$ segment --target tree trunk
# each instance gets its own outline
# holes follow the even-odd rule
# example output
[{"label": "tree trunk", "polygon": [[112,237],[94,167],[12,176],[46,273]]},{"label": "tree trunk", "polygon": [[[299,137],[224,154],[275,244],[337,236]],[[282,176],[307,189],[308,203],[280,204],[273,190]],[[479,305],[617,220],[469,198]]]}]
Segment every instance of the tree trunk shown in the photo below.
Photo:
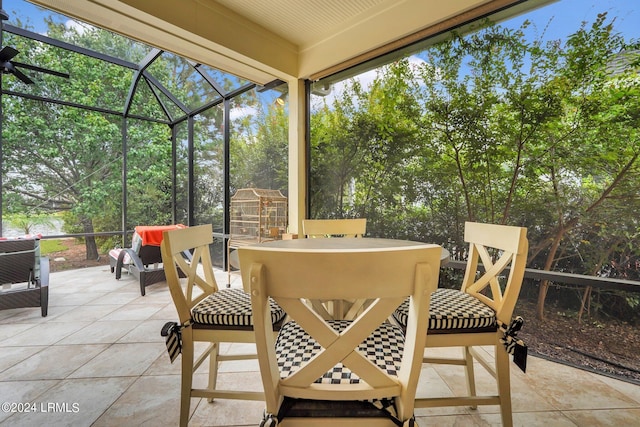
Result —
[{"label": "tree trunk", "polygon": [[[554,237],[552,239],[551,247],[543,270],[550,271],[554,261],[559,245],[566,233],[573,229],[579,222],[580,217],[575,217],[568,221],[563,226],[562,215],[559,215],[558,227]],[[626,175],[640,155],[640,153],[636,153],[622,169],[618,173],[614,180],[608,186],[599,197],[585,210],[585,214],[592,212],[601,205]],[[536,311],[536,317],[541,320],[544,319],[544,306],[549,284],[547,280],[543,280],[540,287]],[[552,169],[553,182],[555,183],[555,175]]]},{"label": "tree trunk", "polygon": [[[86,260],[97,260],[99,256],[96,242],[94,236],[88,236],[85,238],[86,254]],[[90,234],[94,232],[92,220],[88,218],[81,219],[83,225],[84,233]]]},{"label": "tree trunk", "polygon": [[[552,243],[544,268],[545,271],[551,271],[554,259],[565,232],[565,229],[560,229],[553,238]],[[542,280],[540,286],[538,298],[537,302],[536,315],[537,319],[544,320],[544,306],[549,285],[549,280]]]}]

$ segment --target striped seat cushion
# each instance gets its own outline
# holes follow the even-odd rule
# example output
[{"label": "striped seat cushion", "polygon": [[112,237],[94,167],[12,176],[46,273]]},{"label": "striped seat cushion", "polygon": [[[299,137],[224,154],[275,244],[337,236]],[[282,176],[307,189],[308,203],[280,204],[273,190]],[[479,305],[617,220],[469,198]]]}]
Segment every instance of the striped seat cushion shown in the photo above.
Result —
[{"label": "striped seat cushion", "polygon": [[[294,321],[290,321],[281,327],[276,343],[276,353],[281,376],[285,378],[299,369],[301,365],[310,359],[321,350],[321,346],[311,337]],[[396,376],[400,367],[404,345],[403,331],[395,325],[384,323],[358,347],[359,351],[379,367],[392,376]],[[361,381],[357,375],[340,363],[314,382],[319,383],[334,384],[347,383],[352,384]],[[327,322],[337,331],[342,332],[351,322],[344,320]]]},{"label": "striped seat cushion", "polygon": [[[250,295],[239,289],[230,288],[232,289],[222,289],[210,295],[195,306],[192,310],[192,317],[194,322],[198,324],[225,326],[236,326],[253,327],[253,322]],[[271,319],[274,324],[280,321],[285,317],[285,311],[272,300],[270,300],[271,315]]]},{"label": "striped seat cushion", "polygon": [[[431,296],[428,333],[465,332],[482,332],[496,330],[497,324],[494,310],[472,296],[459,290],[438,288]],[[395,312],[393,316],[402,326],[406,328],[409,303],[407,299]]]},{"label": "striped seat cushion", "polygon": [[[122,250],[121,248],[116,248],[112,249],[108,252],[109,256],[115,260],[117,260]],[[123,265],[127,265],[132,263],[129,254],[125,252],[125,254],[123,258]]]}]

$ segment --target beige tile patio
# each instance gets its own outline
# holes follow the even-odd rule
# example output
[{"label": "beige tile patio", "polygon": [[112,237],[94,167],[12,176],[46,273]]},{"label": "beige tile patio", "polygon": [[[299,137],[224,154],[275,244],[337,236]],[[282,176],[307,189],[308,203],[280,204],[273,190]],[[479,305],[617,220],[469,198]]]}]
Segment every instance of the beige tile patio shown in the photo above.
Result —
[{"label": "beige tile patio", "polygon": [[35,345],[43,346],[52,345],[79,330],[89,325],[91,322],[55,322],[52,320],[51,322],[39,324],[37,327],[27,329],[19,334],[5,340],[2,344],[3,347],[8,346]]},{"label": "beige tile patio", "polygon": [[119,396],[128,389],[135,379],[130,377],[119,378],[85,379],[68,379],[60,382],[35,399],[37,411],[29,413],[14,414],[4,422],[13,427],[53,426],[89,426],[105,412]]},{"label": "beige tile patio", "polygon": [[93,305],[73,306],[70,310],[51,319],[52,322],[92,322],[100,319],[121,307],[121,304],[111,304],[107,305]]},{"label": "beige tile patio", "polygon": [[6,347],[0,348],[0,351],[2,355],[0,358],[0,372],[1,372],[22,361],[43,350],[47,347],[39,346],[26,346],[24,347]]},{"label": "beige tile patio", "polygon": [[71,378],[93,378],[98,377],[103,378],[110,377],[133,376],[140,376],[148,369],[151,364],[162,352],[166,352],[166,348],[163,344],[145,343],[128,343],[120,344],[116,343],[111,345],[101,353],[78,369],[69,376]]},{"label": "beige tile patio", "polygon": [[[53,411],[28,414],[0,413],[0,427],[44,425],[82,427],[127,426],[176,426],[178,417],[181,356],[171,365],[159,330],[165,321],[178,319],[170,297],[163,284],[148,287],[146,297],[140,297],[137,281],[126,277],[117,282],[107,268],[101,267],[52,274],[51,296],[55,303],[49,307],[49,316],[42,318],[38,308],[0,310],[0,397],[20,399],[38,404],[53,404]],[[640,417],[640,386],[529,356],[527,373],[523,374],[512,364],[512,392],[515,426],[554,427],[633,425]],[[265,407],[262,402],[219,400],[212,404],[203,399],[193,398],[190,426],[256,426]],[[497,405],[473,410],[466,407],[416,409],[418,426],[500,426],[500,417]],[[423,366],[418,390],[429,395],[451,395],[452,391],[464,390],[464,375],[460,367]],[[230,388],[252,387],[261,391],[260,378],[256,361],[244,362],[223,362],[219,376],[220,385]],[[221,353],[231,353],[254,348],[251,344],[223,344]],[[195,375],[194,386],[202,387],[206,384],[208,368],[206,362]],[[479,389],[493,389],[493,382],[478,365]],[[433,353],[459,355],[459,350],[428,349]],[[226,272],[216,272],[220,287],[226,286]],[[233,274],[233,287],[240,287],[239,275]],[[74,413],[74,403],[80,405]]]},{"label": "beige tile patio", "polygon": [[613,426],[636,426],[640,425],[640,409],[623,409],[618,408],[614,409],[587,410],[575,411],[563,411],[564,415],[575,422],[579,426],[602,426],[606,425]]},{"label": "beige tile patio", "polygon": [[151,304],[147,305],[143,304],[127,304],[114,311],[101,319],[105,321],[120,320],[137,320],[142,321],[147,319],[160,310],[164,308],[164,305],[156,304]]},{"label": "beige tile patio", "polygon": [[116,342],[135,328],[141,322],[133,320],[119,320],[115,321],[99,321],[92,323],[72,334],[59,341],[60,345],[83,344],[95,344],[104,343],[108,344]]},{"label": "beige tile patio", "polygon": [[[34,402],[44,393],[50,388],[56,385],[59,382],[55,380],[37,380],[35,381],[4,381],[0,382],[0,394],[2,403],[9,403],[22,404]],[[0,413],[0,422],[10,417],[14,413],[18,411],[17,407],[13,408],[9,407],[9,410],[3,409]]]},{"label": "beige tile patio", "polygon": [[613,387],[602,380],[603,376],[597,376],[582,370],[536,358],[532,358],[525,381],[550,403],[554,408],[568,410],[593,410],[611,408],[638,408],[638,402]]},{"label": "beige tile patio", "polygon": [[136,322],[135,327],[130,330],[116,341],[120,343],[151,342],[160,342],[164,343],[165,338],[161,337],[160,332],[166,321],[162,319],[150,319],[148,320]]},{"label": "beige tile patio", "polygon": [[73,345],[65,346],[59,345],[46,347],[41,351],[16,364],[2,372],[2,381],[27,380],[52,379],[62,379],[67,378],[70,374],[89,361],[106,349],[109,345],[103,344],[95,345]]},{"label": "beige tile patio", "polygon": [[[155,427],[162,426],[178,425],[180,404],[179,398],[180,392],[180,376],[172,375],[168,376],[147,376],[138,378],[96,421],[93,427],[119,426],[129,425]],[[158,390],[164,390],[164,393],[158,393]]]}]

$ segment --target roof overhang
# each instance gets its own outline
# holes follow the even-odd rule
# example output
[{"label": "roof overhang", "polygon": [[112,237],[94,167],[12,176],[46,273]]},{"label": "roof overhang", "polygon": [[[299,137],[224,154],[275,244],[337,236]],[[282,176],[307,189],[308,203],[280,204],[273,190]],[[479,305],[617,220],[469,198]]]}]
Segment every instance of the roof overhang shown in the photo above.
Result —
[{"label": "roof overhang", "polygon": [[315,80],[409,45],[430,36],[490,14],[508,9],[510,15],[534,8],[553,0],[325,0],[182,0],[178,2],[171,0],[29,0],[36,4],[196,61],[261,84],[274,80],[308,79]]}]

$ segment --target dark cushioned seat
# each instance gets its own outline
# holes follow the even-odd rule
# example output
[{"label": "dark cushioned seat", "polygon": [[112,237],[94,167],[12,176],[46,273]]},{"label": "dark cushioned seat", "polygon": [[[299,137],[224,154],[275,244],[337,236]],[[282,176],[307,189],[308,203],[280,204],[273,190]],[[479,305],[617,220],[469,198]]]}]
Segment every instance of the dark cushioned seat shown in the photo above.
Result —
[{"label": "dark cushioned seat", "polygon": [[[192,310],[192,319],[198,324],[224,326],[253,327],[253,322],[250,295],[239,289],[223,289],[213,293],[195,306]],[[276,324],[284,318],[285,314],[284,310],[271,300],[270,302],[272,323]]]},{"label": "dark cushioned seat", "polygon": [[[497,326],[495,311],[474,297],[459,290],[439,288],[431,296],[428,334],[446,333],[479,332],[495,331]],[[408,301],[405,301],[394,313],[393,317],[405,328],[407,320]]]}]

